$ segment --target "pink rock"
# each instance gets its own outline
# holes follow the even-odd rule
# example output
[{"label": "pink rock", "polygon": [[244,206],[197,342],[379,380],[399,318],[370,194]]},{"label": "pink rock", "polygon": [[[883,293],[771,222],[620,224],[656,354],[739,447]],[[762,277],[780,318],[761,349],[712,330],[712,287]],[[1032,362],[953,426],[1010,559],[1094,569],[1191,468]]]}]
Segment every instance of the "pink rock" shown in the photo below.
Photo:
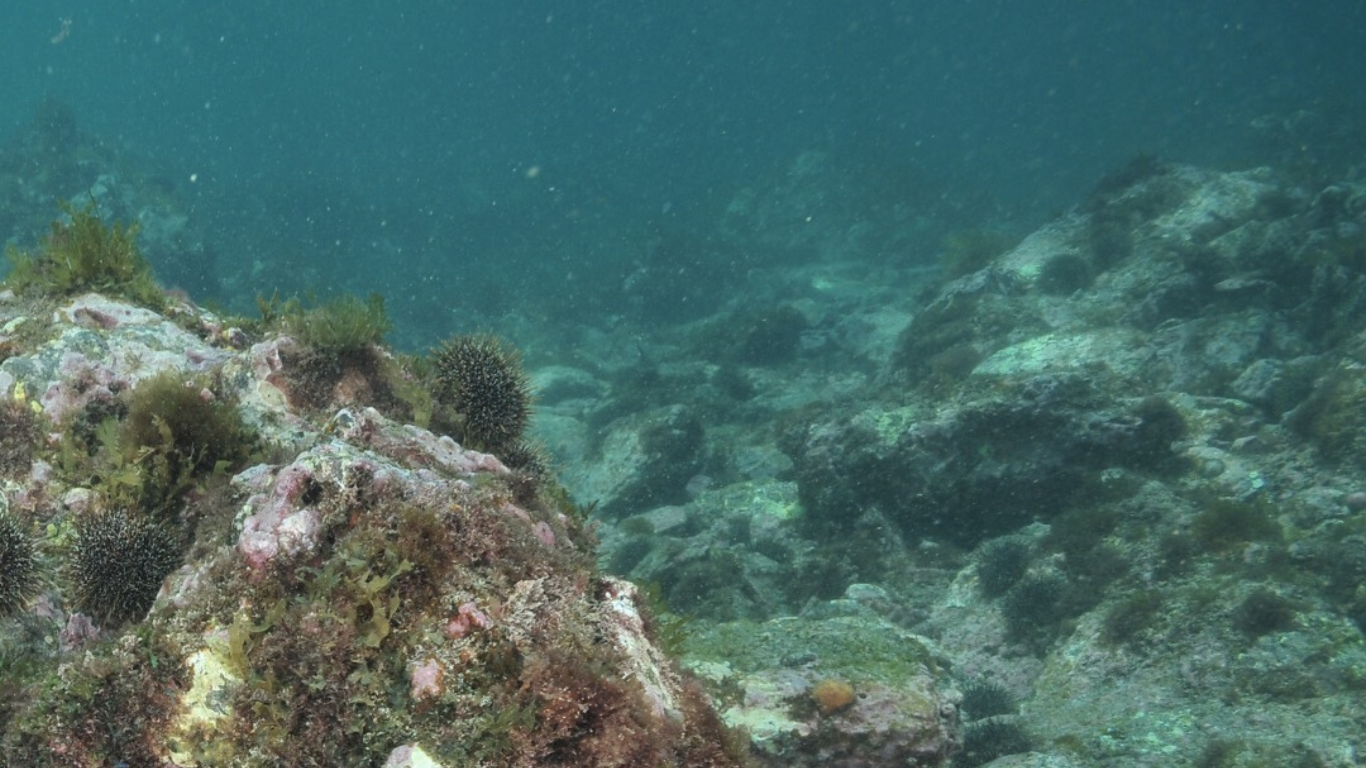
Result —
[{"label": "pink rock", "polygon": [[440,436],[413,425],[400,424],[388,419],[372,407],[358,410],[346,409],[338,412],[337,422],[345,425],[340,434],[343,439],[354,444],[364,446],[406,466],[417,468],[429,468],[449,474],[468,475],[483,472],[506,474],[509,470],[493,455],[465,449],[448,436]]},{"label": "pink rock", "polygon": [[87,615],[80,613],[74,613],[69,616],[66,627],[60,632],[60,641],[61,649],[65,652],[69,652],[81,646],[89,640],[98,637],[99,630]]},{"label": "pink rock", "polygon": [[53,471],[53,466],[48,462],[41,460],[34,460],[30,467],[30,481],[34,483],[43,484],[49,483],[52,479]]},{"label": "pink rock", "polygon": [[63,313],[68,321],[78,325],[104,330],[111,330],[126,324],[150,325],[165,322],[164,318],[153,311],[106,297],[96,293],[89,293],[75,298],[64,308]]},{"label": "pink rock", "polygon": [[405,744],[393,749],[383,764],[383,768],[429,768],[436,764],[422,751],[420,747],[412,744]]},{"label": "pink rock", "polygon": [[312,472],[304,466],[293,464],[282,469],[275,478],[275,482],[268,495],[256,494],[247,503],[257,511],[246,519],[238,542],[238,549],[250,567],[259,572],[281,553],[292,556],[314,551],[317,545],[321,519],[319,511],[310,507],[296,508],[313,481]]},{"label": "pink rock", "polygon": [[649,640],[639,606],[641,599],[638,588],[628,581],[607,577],[603,581],[604,596],[599,606],[597,624],[605,640],[615,646],[623,657],[622,674],[637,681],[655,716],[668,721],[681,722],[682,681],[664,653]]},{"label": "pink rock", "polygon": [[31,512],[50,505],[52,501],[51,493],[58,491],[62,487],[54,482],[52,465],[42,460],[34,460],[30,466],[30,473],[23,486],[17,489],[10,498],[11,508],[18,510],[26,510]]},{"label": "pink rock", "polygon": [[78,412],[93,402],[111,401],[115,398],[114,389],[126,386],[127,382],[118,380],[113,371],[102,365],[94,363],[81,353],[68,351],[64,354],[59,366],[60,380],[49,383],[39,400],[45,412],[54,423],[61,423],[68,415]]},{"label": "pink rock", "polygon": [[459,639],[466,636],[475,629],[487,629],[493,627],[493,622],[491,618],[479,609],[474,601],[470,601],[463,604],[458,608],[457,615],[450,620],[445,629],[446,635],[452,639]]},{"label": "pink rock", "polygon": [[413,699],[419,701],[426,699],[439,697],[443,691],[442,681],[444,676],[444,671],[439,661],[429,657],[413,666],[410,677],[410,692]]},{"label": "pink rock", "polygon": [[47,619],[54,621],[60,621],[64,614],[61,608],[53,601],[53,594],[42,594],[34,602],[32,608],[34,614],[40,618]]},{"label": "pink rock", "polygon": [[545,521],[537,521],[532,527],[532,531],[541,542],[548,548],[554,548],[556,541],[556,537],[550,526]]},{"label": "pink rock", "polygon": [[281,550],[290,555],[295,555],[305,552],[310,552],[315,548],[321,524],[321,515],[316,509],[306,508],[283,517],[277,530],[277,536]]},{"label": "pink rock", "polygon": [[284,367],[280,350],[295,347],[295,342],[291,338],[281,336],[253,345],[250,351],[252,369],[258,379],[267,380],[274,374],[281,372]]},{"label": "pink rock", "polygon": [[258,388],[262,389],[275,390],[271,395],[261,394],[269,400],[278,398],[281,403],[288,402],[288,388],[283,368],[282,350],[288,350],[295,346],[294,340],[289,337],[279,337],[253,345],[250,350],[250,363],[254,376],[259,381]]},{"label": "pink rock", "polygon": [[[277,538],[268,531],[258,531],[245,528],[239,537],[238,548],[248,565],[253,569],[259,571],[265,568],[278,554],[279,547]],[[248,525],[253,521],[249,520]]]}]

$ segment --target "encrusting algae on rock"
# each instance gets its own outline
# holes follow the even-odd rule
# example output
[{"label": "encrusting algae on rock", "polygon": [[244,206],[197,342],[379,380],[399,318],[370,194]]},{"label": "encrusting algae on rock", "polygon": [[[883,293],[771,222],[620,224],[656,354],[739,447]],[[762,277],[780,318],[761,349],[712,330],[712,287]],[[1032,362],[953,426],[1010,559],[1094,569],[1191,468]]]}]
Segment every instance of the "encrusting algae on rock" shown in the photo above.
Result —
[{"label": "encrusting algae on rock", "polygon": [[[632,585],[598,574],[584,518],[556,491],[515,476],[496,455],[468,450],[452,440],[357,402],[342,408],[302,410],[290,405],[288,360],[262,349],[277,337],[252,340],[192,306],[179,306],[177,322],[96,294],[82,294],[58,308],[50,328],[0,361],[0,389],[7,400],[39,403],[38,419],[55,439],[34,449],[35,461],[4,478],[12,528],[47,530],[41,561],[60,564],[33,603],[29,581],[6,590],[24,632],[1,628],[0,765],[339,765],[446,766],[633,765],[734,766],[739,754],[704,695],[654,644],[644,602]],[[107,485],[112,477],[135,483],[155,445],[99,465],[127,411],[126,394],[157,375],[212,378],[204,396],[231,405],[255,446],[204,466],[196,450],[168,455],[174,471],[153,502]],[[147,420],[160,443],[175,447],[185,427],[168,416]],[[145,592],[114,598],[94,578],[117,584],[129,573]],[[6,316],[32,305],[0,293]],[[112,498],[139,501],[134,507],[115,507]]]}]

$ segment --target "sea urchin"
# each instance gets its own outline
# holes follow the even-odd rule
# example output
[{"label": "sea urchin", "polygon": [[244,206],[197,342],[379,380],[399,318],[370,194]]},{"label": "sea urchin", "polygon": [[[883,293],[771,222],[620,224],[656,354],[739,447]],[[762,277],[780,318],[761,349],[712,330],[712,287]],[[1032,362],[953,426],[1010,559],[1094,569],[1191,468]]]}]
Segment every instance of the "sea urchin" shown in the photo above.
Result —
[{"label": "sea urchin", "polygon": [[34,544],[17,521],[4,512],[0,512],[0,617],[7,616],[23,608],[36,592],[39,584],[37,561]]},{"label": "sea urchin", "polygon": [[77,537],[71,553],[70,570],[77,608],[103,625],[114,625],[131,620],[140,620],[150,608],[164,579],[180,562],[178,547],[172,537],[164,528],[149,520],[119,510],[88,516],[77,523]]},{"label": "sea urchin", "polygon": [[460,441],[494,451],[513,446],[521,437],[531,415],[531,396],[529,383],[516,352],[494,337],[486,335],[462,335],[449,340],[434,352],[433,359],[437,382],[434,395],[437,402],[453,409],[457,416]]}]

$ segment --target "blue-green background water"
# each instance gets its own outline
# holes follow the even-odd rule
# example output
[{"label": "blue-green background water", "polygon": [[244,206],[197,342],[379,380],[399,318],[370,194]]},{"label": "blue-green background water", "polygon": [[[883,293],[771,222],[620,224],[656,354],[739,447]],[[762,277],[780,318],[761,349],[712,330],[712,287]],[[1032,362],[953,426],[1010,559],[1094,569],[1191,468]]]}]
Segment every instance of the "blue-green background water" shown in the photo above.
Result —
[{"label": "blue-green background water", "polygon": [[[1366,685],[1365,399],[1366,171],[1366,2],[694,2],[673,3],[195,2],[11,2],[0,22],[0,238],[26,247],[57,214],[59,198],[96,200],[109,217],[136,218],[159,278],[203,302],[253,314],[256,295],[377,291],[386,296],[394,347],[418,351],[460,331],[493,330],[524,352],[537,400],[531,434],[570,497],[594,512],[602,568],[652,586],[672,609],[696,617],[688,655],[713,667],[744,649],[789,689],[846,670],[898,688],[913,676],[945,692],[995,681],[1020,702],[997,716],[959,709],[968,766],[998,723],[1019,725],[1058,758],[1100,765],[1355,765]],[[122,407],[88,385],[147,371],[140,347],[83,368],[71,334],[34,350],[36,324],[0,349],[16,400],[81,397],[61,454]],[[9,463],[9,502],[35,529],[73,517],[109,447],[85,461]],[[280,351],[286,390],[336,428],[336,406],[392,398],[360,375],[371,357],[334,371],[284,341],[253,349],[257,364]],[[212,492],[190,502],[180,521],[200,553],[217,549],[241,507]],[[262,421],[283,442],[269,460],[312,443],[270,410]],[[777,687],[729,676],[716,687],[772,704]],[[933,656],[916,639],[879,658],[892,629],[933,639]],[[1270,164],[1272,171],[1226,174],[1153,162],[1150,157],[1221,170]],[[14,638],[36,643],[38,624],[14,622]],[[989,261],[1029,232],[1041,233],[1005,259]],[[33,309],[22,302],[5,317],[17,329]],[[811,756],[833,754],[822,724]]]},{"label": "blue-green background water", "polygon": [[[566,296],[608,297],[653,237],[709,232],[737,189],[766,184],[804,150],[825,150],[880,195],[936,210],[940,232],[1007,221],[1025,229],[1079,199],[1099,175],[1138,151],[1202,165],[1247,166],[1260,160],[1246,127],[1257,117],[1327,104],[1347,113],[1359,107],[1366,3],[1204,2],[720,2],[470,3],[384,0],[208,3],[170,0],[11,3],[0,27],[0,134],[19,132],[45,95],[71,106],[82,130],[152,158],[205,225],[222,273],[286,260],[310,290],[383,290],[401,324],[428,326],[408,340],[452,331],[450,314],[549,299],[574,312]],[[227,282],[216,299],[231,304],[266,286]],[[577,307],[584,313],[615,311],[604,299]],[[923,248],[902,258],[932,260],[933,241]]]}]

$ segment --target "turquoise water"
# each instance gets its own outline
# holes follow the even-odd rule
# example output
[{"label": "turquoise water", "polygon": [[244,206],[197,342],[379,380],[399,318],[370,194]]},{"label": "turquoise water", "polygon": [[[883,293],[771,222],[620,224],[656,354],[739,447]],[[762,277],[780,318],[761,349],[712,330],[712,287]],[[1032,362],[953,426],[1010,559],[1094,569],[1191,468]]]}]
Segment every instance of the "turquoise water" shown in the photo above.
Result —
[{"label": "turquoise water", "polygon": [[[142,227],[139,242],[162,283],[213,309],[256,316],[258,298],[381,293],[396,350],[421,352],[458,332],[493,331],[520,349],[537,399],[529,435],[570,497],[593,513],[601,569],[648,585],[658,611],[677,611],[665,630],[737,724],[751,724],[772,765],[826,764],[833,754],[893,754],[857,735],[895,710],[888,734],[932,734],[929,763],[974,768],[1001,754],[1048,753],[1030,766],[1360,766],[1366,670],[1366,154],[1366,2],[682,2],[106,2],[11,2],[0,29],[0,238],[23,249],[37,240],[66,199]],[[420,409],[361,357],[322,364],[284,344],[283,376],[332,434],[340,406],[374,403],[415,422]],[[29,357],[59,352],[28,317],[34,306],[4,297],[0,354],[13,419],[53,392],[84,394],[97,377],[62,364],[63,391]],[[76,457],[53,466],[15,452],[3,486],[36,530],[86,496],[48,491],[93,483]],[[268,367],[273,339],[216,328],[204,332]],[[106,423],[124,401],[113,384],[72,422]],[[144,362],[137,351],[96,362],[133,371]],[[816,738],[781,743],[812,723]]]},{"label": "turquoise water", "polygon": [[[6,11],[1,33],[0,135],[17,135],[45,96],[68,106],[81,130],[146,158],[193,210],[215,248],[214,276],[192,291],[241,308],[270,286],[241,276],[280,263],[284,292],[382,289],[412,346],[450,332],[452,304],[485,313],[537,304],[560,316],[612,314],[621,279],[653,240],[709,230],[739,189],[769,181],[803,151],[829,151],[886,200],[932,212],[931,243],[950,230],[1002,222],[1024,231],[1077,200],[1101,173],[1139,151],[1199,164],[1243,166],[1258,156],[1246,127],[1260,115],[1325,103],[1355,110],[1366,7],[1361,3],[1005,3],[591,3],[306,2],[210,4],[145,0],[113,3],[32,2]],[[583,302],[562,301],[566,283]]]}]

